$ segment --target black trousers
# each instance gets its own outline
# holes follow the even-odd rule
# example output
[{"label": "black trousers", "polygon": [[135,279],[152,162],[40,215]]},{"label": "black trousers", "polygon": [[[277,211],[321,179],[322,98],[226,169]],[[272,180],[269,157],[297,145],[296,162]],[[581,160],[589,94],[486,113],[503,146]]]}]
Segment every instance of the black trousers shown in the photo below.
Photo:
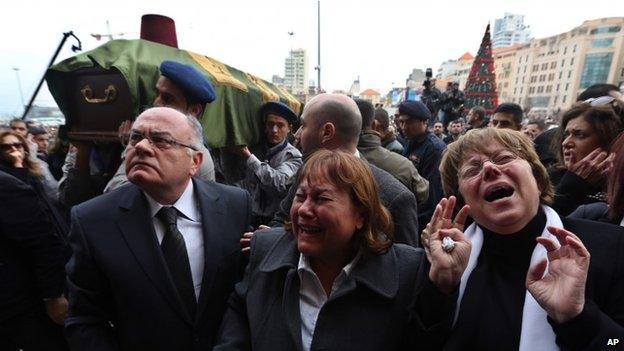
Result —
[{"label": "black trousers", "polygon": [[6,320],[0,321],[0,350],[5,351],[13,351],[21,349],[24,351],[45,351],[64,351],[69,350],[69,348],[63,334],[63,327],[56,324],[48,317],[42,306],[41,310],[37,308]]}]

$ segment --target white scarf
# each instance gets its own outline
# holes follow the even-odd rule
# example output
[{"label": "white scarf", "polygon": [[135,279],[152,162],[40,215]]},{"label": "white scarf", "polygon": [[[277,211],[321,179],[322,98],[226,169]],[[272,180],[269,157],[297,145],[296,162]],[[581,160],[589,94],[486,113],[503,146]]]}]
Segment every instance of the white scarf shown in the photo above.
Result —
[{"label": "white scarf", "polygon": [[[555,341],[556,337],[552,329],[547,320],[547,314],[539,305],[527,289],[523,309],[519,351],[545,351],[560,350]],[[461,278],[459,294],[454,319],[454,325],[457,321],[462,300],[468,280],[477,263],[483,243],[483,232],[480,227],[474,223],[466,229],[465,234],[472,243],[472,249],[467,267]],[[542,208],[546,215],[547,221],[541,236],[556,238],[545,227],[552,226],[562,228],[563,225],[557,213],[550,207],[542,205]],[[542,245],[537,244],[532,254],[530,265],[531,267],[541,259],[547,257],[547,252]]]}]

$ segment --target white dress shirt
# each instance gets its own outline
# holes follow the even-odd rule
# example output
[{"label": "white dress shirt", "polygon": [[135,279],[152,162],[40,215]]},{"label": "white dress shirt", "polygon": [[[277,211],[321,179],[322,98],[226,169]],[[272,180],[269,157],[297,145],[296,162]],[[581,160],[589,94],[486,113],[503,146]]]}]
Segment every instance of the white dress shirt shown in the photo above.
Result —
[{"label": "white dress shirt", "polygon": [[[301,254],[298,265],[298,275],[300,280],[299,301],[301,324],[301,332],[303,351],[309,351],[311,346],[318,314],[328,298],[318,277],[312,268],[307,257]],[[355,258],[344,267],[334,281],[331,290],[330,296],[341,287],[353,269],[354,266],[362,255],[359,251]]]},{"label": "white dress shirt", "polygon": [[[204,268],[204,247],[203,232],[200,208],[193,190],[193,182],[189,181],[187,187],[181,196],[172,206],[179,212],[177,218],[177,226],[184,239],[190,266],[196,299],[198,299],[200,294]],[[165,234],[166,229],[164,224],[155,216],[163,206],[145,193],[149,206],[150,213],[159,244],[161,244]]]}]

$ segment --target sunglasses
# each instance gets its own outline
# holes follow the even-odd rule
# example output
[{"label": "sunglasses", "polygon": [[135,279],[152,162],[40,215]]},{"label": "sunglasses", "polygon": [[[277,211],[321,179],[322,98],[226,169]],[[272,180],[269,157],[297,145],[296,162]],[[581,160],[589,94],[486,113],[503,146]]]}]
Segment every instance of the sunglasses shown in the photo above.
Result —
[{"label": "sunglasses", "polygon": [[616,100],[615,99],[615,98],[611,96],[603,96],[595,98],[590,98],[582,102],[589,104],[593,107],[594,106],[601,106],[609,104]]},{"label": "sunglasses", "polygon": [[0,144],[0,148],[1,150],[6,151],[13,149],[11,148],[19,149],[23,149],[24,147],[24,145],[20,142],[16,142],[14,143],[6,143]]}]

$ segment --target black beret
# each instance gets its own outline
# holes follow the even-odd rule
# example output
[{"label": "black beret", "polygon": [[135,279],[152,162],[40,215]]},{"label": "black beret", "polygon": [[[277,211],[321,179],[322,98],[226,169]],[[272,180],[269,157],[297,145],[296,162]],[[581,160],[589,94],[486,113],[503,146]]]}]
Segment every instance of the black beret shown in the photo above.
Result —
[{"label": "black beret", "polygon": [[399,106],[398,110],[400,115],[404,115],[408,116],[412,118],[423,120],[429,120],[432,116],[429,110],[426,105],[419,101],[403,101]]},{"label": "black beret", "polygon": [[284,118],[290,123],[293,124],[298,121],[298,117],[295,112],[291,109],[285,104],[281,102],[270,101],[266,103],[261,107],[260,112],[264,119],[269,114],[274,114]]},{"label": "black beret", "polygon": [[204,104],[209,103],[215,100],[216,94],[212,85],[209,80],[196,69],[194,67],[174,61],[166,60],[161,63],[160,68],[161,75],[162,75],[171,80],[183,90],[185,94],[192,96]]}]

